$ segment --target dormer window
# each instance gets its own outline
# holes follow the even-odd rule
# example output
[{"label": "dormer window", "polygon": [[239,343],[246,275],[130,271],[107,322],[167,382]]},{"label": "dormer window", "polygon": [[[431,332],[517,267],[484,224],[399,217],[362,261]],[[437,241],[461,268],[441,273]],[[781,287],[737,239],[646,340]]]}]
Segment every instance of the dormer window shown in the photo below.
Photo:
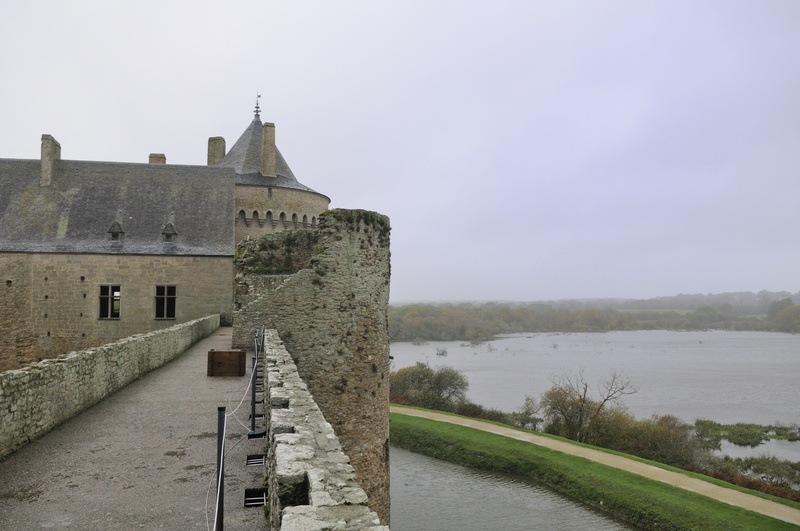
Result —
[{"label": "dormer window", "polygon": [[123,241],[124,232],[121,227],[120,223],[115,221],[112,225],[108,232],[111,241]]},{"label": "dormer window", "polygon": [[176,242],[177,238],[177,232],[174,227],[173,223],[167,223],[167,224],[162,232],[163,242],[168,243],[172,243]]}]

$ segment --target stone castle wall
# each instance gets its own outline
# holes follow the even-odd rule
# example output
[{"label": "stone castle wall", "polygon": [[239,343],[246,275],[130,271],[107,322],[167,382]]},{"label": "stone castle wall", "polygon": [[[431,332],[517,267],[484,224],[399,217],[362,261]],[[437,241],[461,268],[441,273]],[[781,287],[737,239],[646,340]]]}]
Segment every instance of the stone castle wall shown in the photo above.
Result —
[{"label": "stone castle wall", "polygon": [[235,309],[237,310],[261,297],[267,292],[275,289],[287,279],[290,278],[290,275],[248,275],[238,277],[234,285],[234,293]]},{"label": "stone castle wall", "polygon": [[40,351],[37,338],[30,329],[30,294],[31,288],[30,255],[0,253],[0,312],[0,372],[24,366],[40,358]]},{"label": "stone castle wall", "polygon": [[[332,210],[321,215],[317,243],[313,245],[307,264],[262,297],[244,306],[234,314],[234,348],[249,348],[253,331],[263,325],[277,330],[326,419],[332,424],[345,452],[350,458],[360,483],[369,497],[370,506],[386,524],[389,520],[389,375],[388,306],[390,273],[389,222],[385,216],[361,210]],[[296,235],[290,245],[283,245],[290,232],[265,236],[266,247],[285,248],[286,266],[297,270],[304,261],[288,259],[303,251],[294,248]],[[237,265],[248,259],[239,255]],[[248,274],[237,268],[237,274]]]},{"label": "stone castle wall", "polygon": [[71,353],[30,365],[24,369],[5,371],[0,376],[0,459],[35,439],[146,373],[172,360],[197,341],[209,335],[219,327],[219,315],[213,315],[164,329],[134,336],[95,348]]},{"label": "stone castle wall", "polygon": [[235,192],[236,215],[235,238],[237,242],[262,235],[288,230],[316,227],[321,213],[327,209],[329,201],[327,197],[311,192],[274,187],[237,185]]},{"label": "stone castle wall", "polygon": [[[0,253],[0,270],[4,271],[6,286],[0,288],[0,370],[22,367],[30,363],[71,351],[104,344],[117,339],[148,331],[167,328],[176,324],[212,314],[230,315],[232,310],[232,259],[225,257],[160,256],[40,253]],[[155,319],[155,290],[157,285],[177,286],[176,314],[174,319]],[[99,319],[99,297],[101,285],[120,285],[120,317],[116,319]]]},{"label": "stone castle wall", "polygon": [[378,515],[369,508],[367,495],[358,483],[355,473],[331,426],[326,420],[298,373],[297,367],[274,329],[265,332],[265,379],[267,392],[265,409],[268,444],[267,456],[270,530],[299,531],[311,529],[369,529],[388,531],[388,527],[380,525]]}]

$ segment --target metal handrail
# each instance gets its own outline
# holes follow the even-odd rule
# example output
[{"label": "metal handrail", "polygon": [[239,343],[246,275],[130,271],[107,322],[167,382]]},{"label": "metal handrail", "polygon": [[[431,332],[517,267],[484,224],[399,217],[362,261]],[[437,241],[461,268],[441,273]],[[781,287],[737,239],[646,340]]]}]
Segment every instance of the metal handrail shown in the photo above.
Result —
[{"label": "metal handrail", "polygon": [[218,426],[217,449],[217,488],[214,531],[223,531],[224,501],[224,462],[225,458],[224,445],[224,441],[227,421],[227,417],[225,413],[226,406],[218,406]]}]

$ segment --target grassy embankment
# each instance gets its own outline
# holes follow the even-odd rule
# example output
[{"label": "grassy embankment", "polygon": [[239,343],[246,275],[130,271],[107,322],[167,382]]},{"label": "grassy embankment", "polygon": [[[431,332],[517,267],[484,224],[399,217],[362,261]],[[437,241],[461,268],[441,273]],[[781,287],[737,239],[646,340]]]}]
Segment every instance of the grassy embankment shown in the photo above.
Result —
[{"label": "grassy embankment", "polygon": [[[675,530],[742,530],[763,529],[780,530],[799,529],[795,525],[739,508],[681,489],[578,457],[571,456],[532,444],[466,427],[393,413],[391,417],[391,441],[393,445],[436,458],[468,466],[514,474],[529,478],[542,485],[601,510],[618,519],[644,529]],[[767,496],[762,496],[799,509],[800,505]],[[670,468],[656,463],[651,464],[665,468]]]}]

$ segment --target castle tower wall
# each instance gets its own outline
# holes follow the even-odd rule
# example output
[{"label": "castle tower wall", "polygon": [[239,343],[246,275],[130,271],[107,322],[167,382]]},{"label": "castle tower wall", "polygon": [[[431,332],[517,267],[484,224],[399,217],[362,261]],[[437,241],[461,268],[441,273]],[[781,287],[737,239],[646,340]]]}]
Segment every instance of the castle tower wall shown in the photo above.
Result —
[{"label": "castle tower wall", "polygon": [[235,192],[236,215],[235,220],[235,236],[236,242],[266,234],[295,229],[312,228],[318,225],[320,214],[327,209],[329,200],[323,195],[300,190],[278,187],[237,185]]},{"label": "castle tower wall", "polygon": [[389,518],[389,373],[388,308],[390,272],[389,221],[385,216],[361,210],[332,210],[321,215],[319,231],[289,231],[242,243],[238,248],[237,275],[242,275],[244,283],[255,272],[295,273],[261,297],[234,314],[234,348],[247,348],[251,345],[253,330],[263,325],[277,330],[296,364],[299,372],[326,418],[332,425],[355,470],[360,483],[369,498],[369,505],[387,525]]},{"label": "castle tower wall", "polygon": [[300,183],[296,178],[276,145],[275,123],[261,123],[257,107],[254,119],[227,154],[220,155],[224,150],[224,141],[221,137],[209,138],[209,164],[233,168],[236,175],[236,190],[234,218],[235,222],[235,242],[286,230],[314,227],[320,214],[327,210],[330,202],[329,198]]}]

